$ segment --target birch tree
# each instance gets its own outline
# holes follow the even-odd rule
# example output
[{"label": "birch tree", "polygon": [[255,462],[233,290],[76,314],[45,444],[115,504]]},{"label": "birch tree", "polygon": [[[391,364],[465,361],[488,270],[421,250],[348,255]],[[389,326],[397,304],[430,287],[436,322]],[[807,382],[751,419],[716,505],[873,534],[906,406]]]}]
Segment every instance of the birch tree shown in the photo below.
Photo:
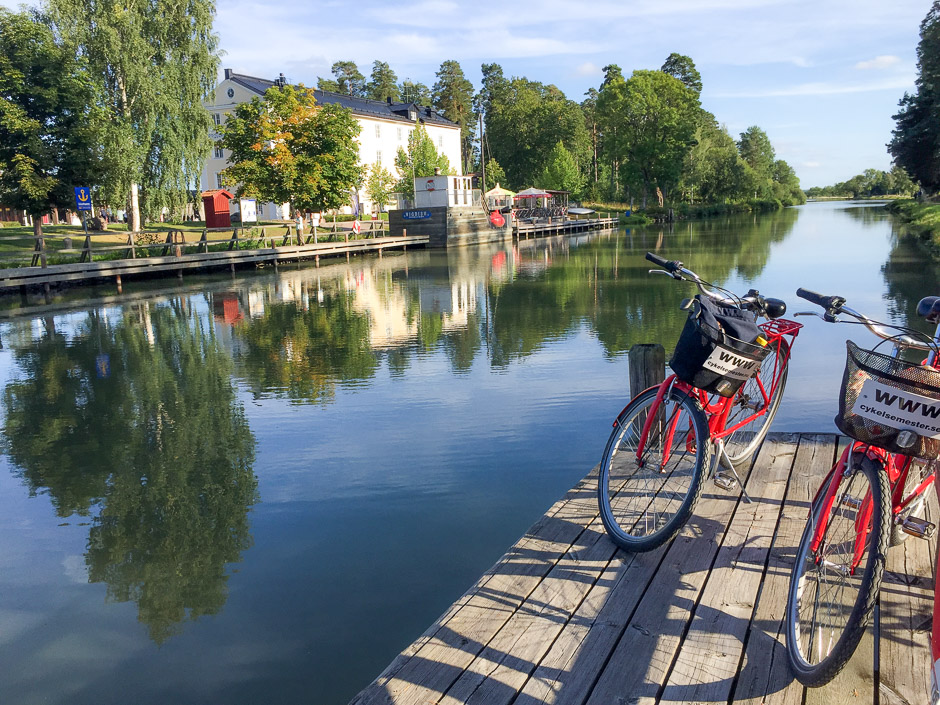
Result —
[{"label": "birch tree", "polygon": [[47,0],[47,10],[62,39],[86,58],[91,75],[101,82],[102,103],[108,114],[108,127],[104,134],[103,151],[108,166],[103,186],[107,200],[126,201],[130,228],[140,230],[142,204],[146,215],[155,216],[165,207],[180,211],[190,189],[198,185],[204,162],[213,144],[209,134],[214,120],[202,103],[214,90],[219,64],[218,37],[213,31],[215,4],[213,0]]}]

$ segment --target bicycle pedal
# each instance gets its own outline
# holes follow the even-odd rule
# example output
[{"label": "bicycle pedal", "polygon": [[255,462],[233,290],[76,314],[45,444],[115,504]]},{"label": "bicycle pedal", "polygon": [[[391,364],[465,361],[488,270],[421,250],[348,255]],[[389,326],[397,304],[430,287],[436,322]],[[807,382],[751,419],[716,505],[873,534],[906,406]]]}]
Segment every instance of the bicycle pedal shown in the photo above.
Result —
[{"label": "bicycle pedal", "polygon": [[902,531],[912,536],[919,538],[928,539],[932,538],[936,529],[936,525],[924,519],[915,517],[906,517],[901,523]]},{"label": "bicycle pedal", "polygon": [[735,489],[737,485],[737,480],[732,476],[719,473],[714,476],[713,481],[718,487],[727,491],[730,491]]}]

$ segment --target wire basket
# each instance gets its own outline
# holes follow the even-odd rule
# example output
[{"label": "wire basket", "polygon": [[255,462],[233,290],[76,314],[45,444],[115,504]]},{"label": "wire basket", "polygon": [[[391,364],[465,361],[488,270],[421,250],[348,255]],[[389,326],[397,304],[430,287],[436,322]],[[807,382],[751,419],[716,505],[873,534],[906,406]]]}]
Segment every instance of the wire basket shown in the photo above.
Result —
[{"label": "wire basket", "polygon": [[[841,387],[839,413],[834,422],[844,434],[861,442],[877,446],[893,452],[931,460],[940,458],[940,370],[904,361],[875,351],[862,349],[851,341],[847,341],[847,359]],[[898,445],[898,436],[904,431],[913,431],[916,435],[913,445]]]},{"label": "wire basket", "polygon": [[775,347],[741,340],[714,326],[696,317],[690,316],[686,322],[669,364],[678,378],[699,389],[725,397],[732,397],[745,382],[759,372],[762,362]]}]

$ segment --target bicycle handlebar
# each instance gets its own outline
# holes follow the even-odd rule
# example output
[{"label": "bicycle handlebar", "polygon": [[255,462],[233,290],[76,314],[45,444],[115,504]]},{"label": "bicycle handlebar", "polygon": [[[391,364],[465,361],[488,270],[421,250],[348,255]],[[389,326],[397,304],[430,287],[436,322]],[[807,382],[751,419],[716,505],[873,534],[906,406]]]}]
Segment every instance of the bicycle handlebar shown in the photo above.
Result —
[{"label": "bicycle handlebar", "polygon": [[[774,299],[765,299],[756,291],[752,290],[742,297],[726,297],[707,288],[706,283],[693,271],[686,268],[680,260],[670,261],[652,252],[647,252],[645,258],[663,269],[673,278],[692,282],[696,285],[701,293],[716,302],[728,306],[732,306],[754,311],[760,315],[769,318],[775,318],[783,315],[786,310],[786,306],[784,302]],[[773,317],[768,312],[768,308],[773,308]]]},{"label": "bicycle handlebar", "polygon": [[670,272],[674,272],[682,268],[682,263],[678,261],[669,261],[662,257],[651,252],[647,252],[645,256],[647,260]]},{"label": "bicycle handlebar", "polygon": [[851,316],[863,324],[874,334],[880,338],[892,342],[899,348],[910,348],[919,350],[930,351],[934,350],[936,343],[922,341],[906,333],[897,334],[902,327],[880,323],[845,305],[846,299],[840,296],[826,296],[800,287],[796,292],[797,296],[826,309],[826,313],[821,317],[827,322],[833,323],[838,322],[837,314],[845,314]]},{"label": "bicycle handlebar", "polygon": [[846,301],[845,298],[838,296],[827,296],[802,288],[798,288],[796,292],[797,296],[826,309],[829,312],[836,311],[842,307]]}]

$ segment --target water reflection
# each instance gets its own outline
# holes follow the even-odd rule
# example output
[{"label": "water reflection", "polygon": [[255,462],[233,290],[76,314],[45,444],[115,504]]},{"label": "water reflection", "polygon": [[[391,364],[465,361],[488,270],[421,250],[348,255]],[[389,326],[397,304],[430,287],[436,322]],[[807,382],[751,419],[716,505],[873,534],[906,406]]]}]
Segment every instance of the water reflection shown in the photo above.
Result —
[{"label": "water reflection", "polygon": [[[3,325],[4,451],[28,492],[47,495],[54,509],[23,498],[27,491],[0,492],[0,515],[15,523],[0,585],[0,613],[8,615],[27,603],[48,630],[37,637],[7,629],[0,656],[18,674],[29,663],[62,679],[49,686],[68,702],[68,677],[93,684],[71,700],[126,701],[123,683],[139,683],[132,700],[255,702],[259,697],[293,703],[316,691],[323,702],[346,702],[455,599],[526,527],[595,464],[626,390],[626,351],[637,342],[674,342],[685,317],[676,305],[692,289],[647,273],[646,250],[684,261],[703,275],[739,291],[752,284],[791,303],[798,284],[845,295],[876,314],[883,295],[903,318],[937,278],[879,219],[824,204],[768,215],[440,252],[413,252],[195,279],[182,295],[176,283],[152,283],[147,291],[128,281],[121,299],[41,311]],[[776,429],[830,429],[844,357],[843,328],[816,323],[803,331]],[[49,646],[64,633],[118,646],[67,671]],[[49,547],[76,535],[92,587],[69,582]],[[0,682],[0,701],[27,702],[37,679]],[[102,585],[110,599],[134,606],[158,648],[117,608],[100,609]],[[27,556],[44,555],[46,572],[32,571]],[[220,618],[187,622],[209,612]]]},{"label": "water reflection", "polygon": [[484,353],[489,366],[500,368],[542,349],[547,342],[569,335],[584,325],[593,331],[609,355],[621,353],[637,342],[673,339],[684,315],[677,309],[675,285],[668,279],[649,277],[643,255],[648,248],[670,257],[687,259],[705,277],[722,282],[733,274],[748,279],[756,278],[766,265],[771,245],[784,239],[799,215],[790,210],[748,221],[722,220],[631,233],[525,240],[512,247],[495,246],[422,253],[280,273],[275,283],[265,288],[214,293],[212,306],[217,320],[227,327],[238,374],[257,397],[275,396],[303,403],[329,403],[339,386],[359,384],[373,379],[385,359],[392,374],[403,375],[415,356],[442,349],[455,373],[469,371],[477,357]]},{"label": "water reflection", "polygon": [[240,554],[252,544],[247,511],[256,500],[256,480],[252,471],[255,441],[232,385],[232,361],[201,317],[192,312],[183,297],[162,306],[136,305],[112,319],[92,310],[64,333],[49,318],[39,339],[14,351],[18,377],[6,384],[3,448],[32,493],[48,494],[59,517],[93,516],[85,557],[90,582],[106,583],[108,600],[137,603],[139,620],[147,625],[151,638],[159,643],[178,631],[181,621],[220,611],[226,599],[226,565],[240,560]]}]

